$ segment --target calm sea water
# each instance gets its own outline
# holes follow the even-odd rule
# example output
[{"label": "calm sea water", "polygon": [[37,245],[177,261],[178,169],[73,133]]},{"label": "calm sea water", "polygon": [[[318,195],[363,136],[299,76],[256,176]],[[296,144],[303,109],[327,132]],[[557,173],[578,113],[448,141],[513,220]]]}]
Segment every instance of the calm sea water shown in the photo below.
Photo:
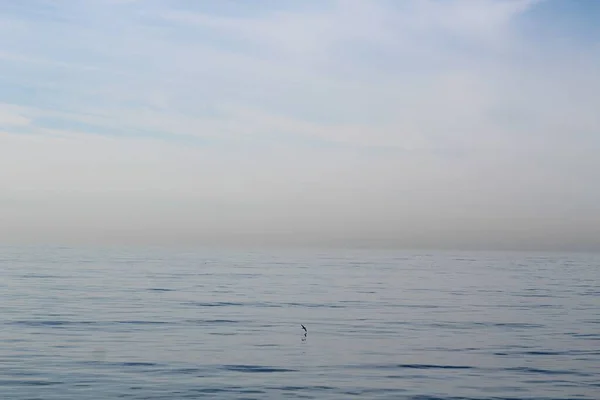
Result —
[{"label": "calm sea water", "polygon": [[[361,251],[279,251],[275,252],[209,251],[180,252],[170,251],[2,248],[0,255],[0,398],[13,400],[30,399],[348,399],[600,399],[600,256],[585,254],[473,253],[425,253]],[[305,338],[300,323],[309,329]]]}]

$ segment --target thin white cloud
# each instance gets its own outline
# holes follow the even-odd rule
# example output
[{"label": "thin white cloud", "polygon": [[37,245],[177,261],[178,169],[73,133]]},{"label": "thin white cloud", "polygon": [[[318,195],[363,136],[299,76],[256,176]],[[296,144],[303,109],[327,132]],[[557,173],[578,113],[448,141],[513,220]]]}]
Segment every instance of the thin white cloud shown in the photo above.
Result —
[{"label": "thin white cloud", "polygon": [[15,106],[10,104],[0,104],[0,126],[26,126],[30,124],[30,119],[24,115],[24,111],[22,107]]}]

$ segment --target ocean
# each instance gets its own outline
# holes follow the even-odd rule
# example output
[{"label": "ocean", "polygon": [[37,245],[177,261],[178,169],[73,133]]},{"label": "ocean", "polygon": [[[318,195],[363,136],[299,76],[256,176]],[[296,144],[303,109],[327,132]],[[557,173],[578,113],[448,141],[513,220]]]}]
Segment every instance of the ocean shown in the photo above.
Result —
[{"label": "ocean", "polygon": [[413,400],[600,399],[600,255],[587,254],[333,250],[190,250],[2,247],[0,254],[0,398],[9,400],[132,399],[408,399]]}]

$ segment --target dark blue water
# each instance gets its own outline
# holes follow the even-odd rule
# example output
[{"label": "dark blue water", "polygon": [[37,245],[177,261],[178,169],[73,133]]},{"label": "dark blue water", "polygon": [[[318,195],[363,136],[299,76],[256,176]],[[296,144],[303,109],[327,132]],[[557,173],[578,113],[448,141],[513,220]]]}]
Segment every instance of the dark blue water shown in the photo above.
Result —
[{"label": "dark blue water", "polygon": [[[2,248],[0,255],[0,399],[34,399],[334,399],[600,399],[600,256],[585,254],[475,253],[426,253],[359,251],[279,251],[275,252],[209,251],[181,252],[169,251]],[[309,329],[305,338],[300,323]]]}]

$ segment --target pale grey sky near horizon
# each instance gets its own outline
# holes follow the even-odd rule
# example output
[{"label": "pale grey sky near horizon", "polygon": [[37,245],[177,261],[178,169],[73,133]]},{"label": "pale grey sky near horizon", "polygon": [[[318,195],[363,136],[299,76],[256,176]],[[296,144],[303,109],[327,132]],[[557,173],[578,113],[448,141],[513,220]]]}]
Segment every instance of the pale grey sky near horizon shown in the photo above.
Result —
[{"label": "pale grey sky near horizon", "polygon": [[600,45],[600,2],[545,0],[301,1],[71,0],[34,0],[26,2],[0,2],[0,241],[6,243],[312,245],[506,249],[600,250]]}]

